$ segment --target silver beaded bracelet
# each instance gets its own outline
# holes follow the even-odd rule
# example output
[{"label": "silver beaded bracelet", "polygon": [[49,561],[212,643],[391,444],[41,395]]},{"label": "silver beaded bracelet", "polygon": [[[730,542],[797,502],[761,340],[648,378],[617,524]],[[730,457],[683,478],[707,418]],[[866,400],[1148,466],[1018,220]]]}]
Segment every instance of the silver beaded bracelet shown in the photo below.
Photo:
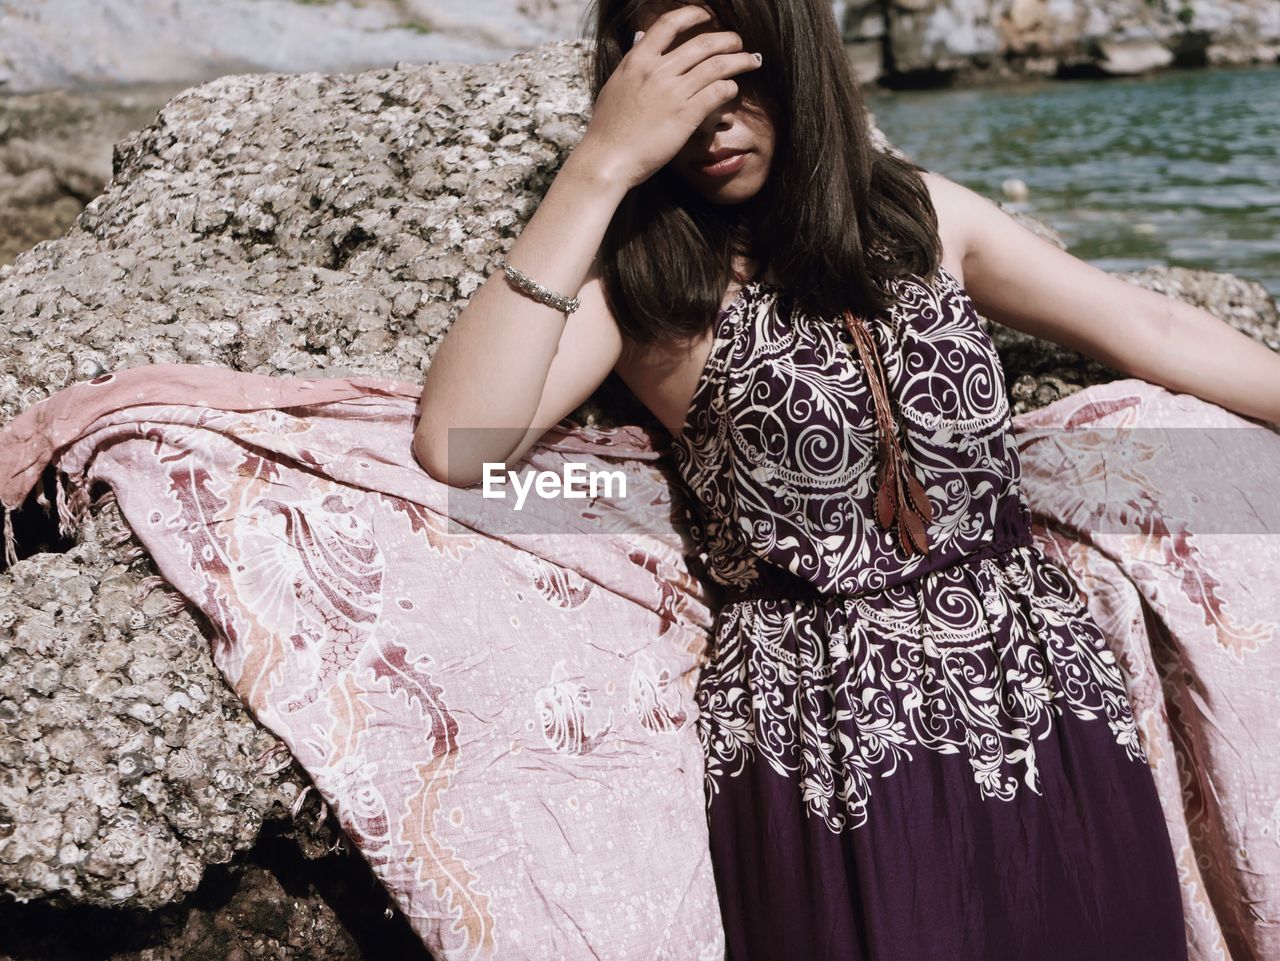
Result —
[{"label": "silver beaded bracelet", "polygon": [[497,264],[502,267],[510,281],[518,288],[536,300],[563,312],[567,315],[578,309],[581,301],[577,298],[569,298],[554,292],[538,283],[508,263],[504,259],[500,259]]}]

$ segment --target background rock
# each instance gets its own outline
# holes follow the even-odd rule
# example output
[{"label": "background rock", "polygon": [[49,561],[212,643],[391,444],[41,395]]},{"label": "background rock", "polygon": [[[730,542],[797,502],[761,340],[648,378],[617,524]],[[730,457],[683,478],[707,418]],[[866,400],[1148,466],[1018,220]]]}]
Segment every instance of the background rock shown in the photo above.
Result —
[{"label": "background rock", "polygon": [[[45,394],[102,367],[185,360],[276,373],[363,373],[420,380],[435,340],[530,214],[581,130],[587,103],[574,47],[563,45],[525,55],[516,63],[468,67],[429,65],[340,77],[255,75],[223,78],[179,95],[115,150],[112,181],[61,240],[43,242],[0,271],[0,316],[15,327],[0,349],[0,417],[6,420]],[[222,957],[322,957],[315,944],[283,942],[255,913],[251,940],[207,942],[198,932],[225,926],[226,905],[209,911],[190,895],[209,865],[244,857],[264,824],[287,824],[301,798],[292,843],[327,862],[335,828],[302,773],[220,680],[197,621],[160,588],[139,606],[134,593],[156,575],[147,558],[134,555],[111,505],[98,509],[72,549],[62,554],[33,497],[18,523],[23,560],[0,577],[0,633],[6,670],[0,676],[0,734],[0,888],[11,898],[135,909],[182,905],[180,915],[158,910],[146,949],[186,954],[188,943],[221,944]],[[53,939],[72,952],[73,928],[48,930],[37,903],[8,905],[0,954]],[[360,902],[387,906],[385,893],[358,859],[345,869]],[[398,929],[394,910],[365,946],[381,956]],[[333,918],[314,893],[298,892],[304,914]]]},{"label": "background rock", "polygon": [[111,174],[112,145],[151,121],[164,103],[178,90],[168,85],[158,87],[119,88],[100,92],[55,91],[37,95],[0,97],[0,264],[10,263],[18,254],[43,240],[63,235],[71,226],[85,205],[102,191]]},{"label": "background rock", "polygon": [[0,272],[0,320],[11,334],[0,347],[0,417],[6,420],[35,399],[100,369],[156,362],[213,363],[261,373],[358,373],[411,380],[421,378],[438,336],[519,232],[580,133],[589,105],[576,58],[586,47],[563,43],[520,55],[508,64],[405,66],[348,76],[241,75],[224,77],[179,94],[160,111],[154,123],[116,146],[113,182],[87,207],[65,239],[40,244]]},{"label": "background rock", "polygon": [[[585,37],[593,11],[586,0],[240,0],[42,0],[37,4],[8,3],[0,8],[0,89],[21,92],[153,82],[184,86],[234,71],[336,72],[407,63],[495,61],[550,41]],[[1275,63],[1280,55],[1280,5],[1270,0],[836,0],[831,4],[861,77],[900,87],[956,82],[978,83],[1031,75],[1068,76],[1142,72],[1163,67]]]},{"label": "background rock", "polygon": [[191,84],[231,72],[261,71],[298,72],[358,70],[396,63],[442,61],[473,62],[501,59],[523,49],[561,36],[557,5],[527,14],[512,0],[471,0],[467,4],[441,0],[94,0],[42,0],[38,3],[9,2],[0,7],[0,75],[14,93],[140,83]]},{"label": "background rock", "polygon": [[1165,67],[1276,62],[1280,55],[1280,6],[1272,0],[939,0],[848,0],[841,9],[845,38],[864,82],[873,79],[894,87],[1001,81],[1024,76],[1074,77],[1145,72]]},{"label": "background rock", "polygon": [[[499,64],[402,66],[343,76],[231,75],[182,92],[114,150],[111,181],[60,240],[42,242],[0,272],[0,420],[7,420],[42,396],[104,370],[158,362],[214,364],[267,374],[317,375],[360,374],[420,381],[442,333],[520,231],[583,128],[589,105],[583,80],[585,45],[559,42]],[[160,958],[213,948],[208,931],[229,929],[230,900],[209,909],[191,895],[210,866],[242,859],[265,824],[289,823],[293,843],[326,861],[338,837],[302,773],[247,713],[213,668],[201,624],[157,583],[108,501],[62,554],[33,500],[23,519],[19,563],[0,577],[0,887],[19,899],[155,910],[150,948],[118,947]],[[262,895],[263,913],[243,916],[256,929],[209,957],[323,957],[351,950],[314,891],[301,890],[297,911],[319,924],[314,943],[298,932],[280,895]],[[1276,338],[1276,308],[1254,284],[1194,272],[1157,271],[1136,279],[1199,302],[1257,336]],[[1107,375],[1075,356],[1006,334],[1007,376],[1024,407]],[[578,413],[598,423],[655,422],[613,375]],[[47,937],[40,905],[7,905],[0,954]]]},{"label": "background rock", "polygon": [[430,955],[360,856],[348,847],[315,861],[306,859],[292,840],[277,831],[279,822],[270,822],[259,841],[244,859],[209,867],[199,887],[183,903],[151,911],[87,906],[64,907],[42,902],[13,906],[0,901],[0,961],[69,961],[76,958],[121,961],[262,961],[295,958],[310,961],[349,961],[361,957],[410,961],[430,961]]}]

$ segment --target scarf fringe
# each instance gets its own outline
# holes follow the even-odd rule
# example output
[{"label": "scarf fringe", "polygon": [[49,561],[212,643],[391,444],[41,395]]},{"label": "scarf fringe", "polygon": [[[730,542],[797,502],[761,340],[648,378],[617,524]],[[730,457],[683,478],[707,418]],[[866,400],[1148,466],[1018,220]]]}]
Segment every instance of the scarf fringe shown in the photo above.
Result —
[{"label": "scarf fringe", "polygon": [[[57,527],[60,537],[73,538],[84,523],[91,505],[86,491],[73,483],[62,471],[54,468]],[[12,515],[17,508],[0,503],[0,510],[3,514],[3,547],[6,566],[11,569],[17,562],[16,541]],[[52,517],[53,509],[41,483],[35,487],[37,504]],[[114,500],[114,492],[110,490],[109,495]],[[98,503],[107,501],[105,495]]]},{"label": "scarf fringe", "polygon": [[162,577],[158,575],[152,575],[143,578],[139,581],[134,596],[136,600],[140,601],[147,597],[156,590],[164,590],[167,586],[167,581]]},{"label": "scarf fringe", "polygon": [[63,537],[72,537],[83,523],[88,507],[87,497],[83,490],[76,486],[72,486],[62,471],[54,469],[59,534]]},{"label": "scarf fringe", "polygon": [[16,543],[12,519],[12,510],[5,505],[0,504],[0,508],[3,512],[3,529],[4,553],[7,569],[12,569],[17,562]]},{"label": "scarf fringe", "polygon": [[110,547],[119,547],[131,540],[134,536],[132,530],[126,529],[118,532],[104,540]]}]

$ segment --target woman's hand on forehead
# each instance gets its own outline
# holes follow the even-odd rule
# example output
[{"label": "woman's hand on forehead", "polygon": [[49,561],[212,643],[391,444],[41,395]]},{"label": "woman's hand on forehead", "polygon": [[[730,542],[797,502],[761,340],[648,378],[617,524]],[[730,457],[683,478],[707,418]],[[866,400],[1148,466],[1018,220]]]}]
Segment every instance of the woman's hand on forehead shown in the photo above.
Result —
[{"label": "woman's hand on forehead", "polygon": [[719,31],[723,29],[717,17],[705,3],[681,3],[662,0],[662,2],[653,2],[641,8],[637,13],[635,18],[636,30],[647,32],[662,16],[673,11],[691,8],[707,12],[699,15],[703,18],[691,25],[683,27],[675,34],[674,38],[663,52],[676,47],[695,36],[702,33]]},{"label": "woman's hand on forehead", "polygon": [[[588,128],[576,149],[629,189],[643,182],[676,157],[708,116],[732,102],[740,93],[736,77],[762,66],[759,53],[743,51],[742,38],[735,32],[716,29],[712,10],[704,4],[681,4],[658,15],[626,53],[598,93]],[[677,36],[695,34],[677,44]]]}]

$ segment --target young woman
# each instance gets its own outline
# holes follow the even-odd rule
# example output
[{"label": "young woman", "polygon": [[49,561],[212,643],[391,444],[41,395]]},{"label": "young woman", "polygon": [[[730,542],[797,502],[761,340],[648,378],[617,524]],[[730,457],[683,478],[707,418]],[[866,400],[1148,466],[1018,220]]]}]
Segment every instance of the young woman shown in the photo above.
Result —
[{"label": "young woman", "polygon": [[863,106],[826,0],[598,0],[594,70],[595,108],[587,130],[498,271],[475,294],[440,347],[427,379],[414,450],[427,471],[455,486],[476,483],[485,460],[513,463],[614,371],[669,430],[711,576],[727,589],[698,691],[712,854],[731,959],[1172,961],[1186,956],[1179,886],[1167,831],[1118,668],[1069,574],[1032,545],[999,360],[975,313],[1080,350],[1122,371],[1269,421],[1280,420],[1280,357],[1206,313],[1109,276],[1036,237],[986,200],[945,178],[871,149]]}]

